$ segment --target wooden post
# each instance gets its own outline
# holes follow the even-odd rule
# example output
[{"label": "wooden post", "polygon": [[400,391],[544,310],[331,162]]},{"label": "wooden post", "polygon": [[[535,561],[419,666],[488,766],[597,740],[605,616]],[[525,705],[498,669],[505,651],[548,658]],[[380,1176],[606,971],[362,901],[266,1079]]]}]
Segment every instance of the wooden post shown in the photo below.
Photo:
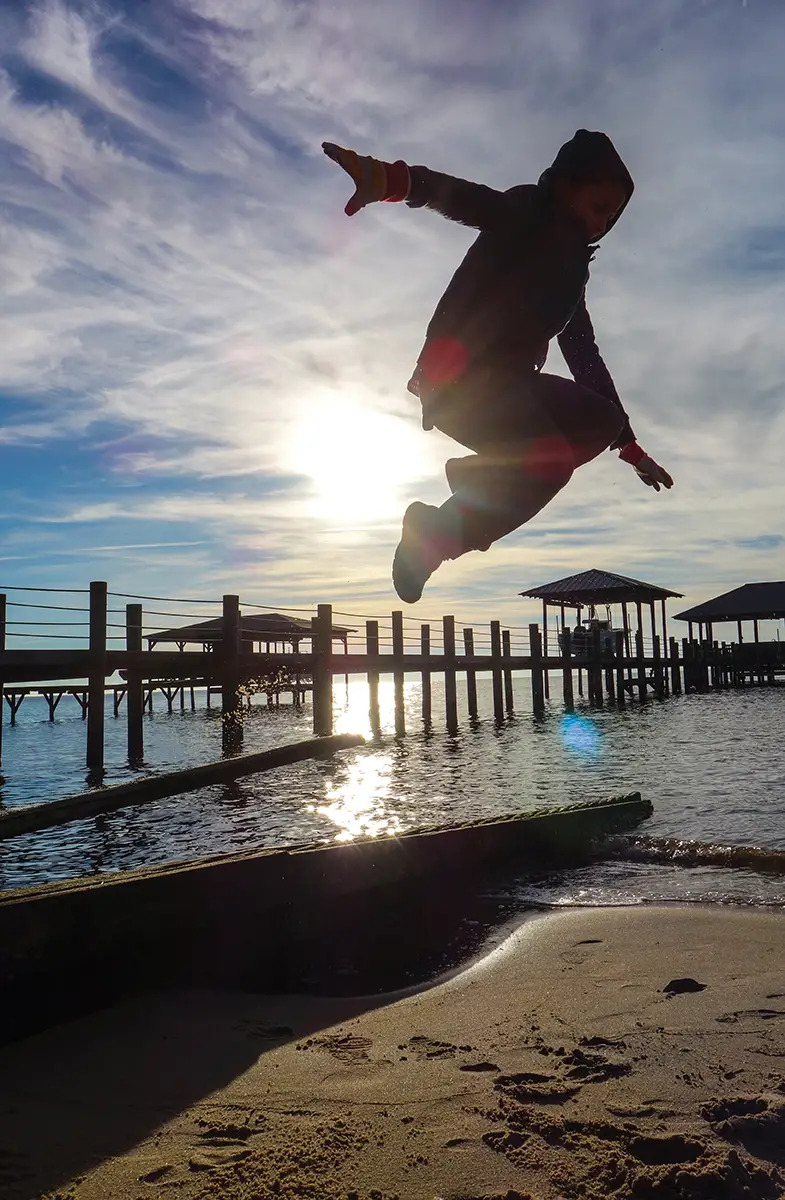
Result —
[{"label": "wooden post", "polygon": [[[127,750],[129,762],[133,765],[142,761],[144,751],[143,740],[143,718],[144,704],[142,671],[129,665],[127,672]],[[126,604],[126,649],[129,654],[141,653],[143,642],[143,610],[141,604]]]},{"label": "wooden post", "polygon": [[615,647],[614,652],[615,660],[616,682],[616,701],[618,707],[624,707],[626,703],[625,674],[624,662],[625,652],[625,637],[623,629],[615,631]]},{"label": "wooden post", "polygon": [[605,685],[607,696],[609,700],[614,700],[615,698],[614,671],[612,665],[606,665],[604,669],[605,679]]},{"label": "wooden post", "polygon": [[654,643],[654,639],[657,635],[656,623],[655,606],[653,599],[649,604],[650,621],[650,625],[652,641],[652,647]]},{"label": "wooden post", "polygon": [[667,622],[666,601],[664,597],[661,600],[662,644],[666,649],[666,658],[669,653],[669,649],[671,644],[670,640],[668,636]]},{"label": "wooden post", "polygon": [[330,736],[333,731],[332,657],[332,631],[333,627],[332,608],[331,604],[319,604],[317,608],[317,617],[312,619],[313,679],[313,710],[314,732],[315,736]]},{"label": "wooden post", "polygon": [[535,623],[529,624],[532,698],[533,711],[536,716],[542,715],[545,709],[544,698],[544,690],[542,664],[542,651],[539,626]]},{"label": "wooden post", "polygon": [[499,621],[490,621],[491,643],[491,664],[494,719],[498,722],[502,722],[504,718],[501,649],[501,630]]},{"label": "wooden post", "polygon": [[691,651],[693,643],[688,638],[684,638],[681,643],[682,651],[683,677],[683,687],[685,693],[689,693],[692,689],[694,685],[692,665],[692,658]]},{"label": "wooden post", "polygon": [[107,582],[93,580],[90,584],[89,601],[89,649],[87,743],[86,764],[91,772],[102,772],[104,764],[104,718],[107,634]]},{"label": "wooden post", "polygon": [[743,643],[743,631],[742,622],[740,619],[737,621],[738,641],[740,645]]},{"label": "wooden post", "polygon": [[369,691],[369,723],[374,734],[378,734],[380,730],[379,689],[379,674],[378,665],[372,665],[373,661],[378,659],[379,649],[379,628],[378,621],[368,620],[366,624],[366,654],[369,660],[369,667],[367,676]]},{"label": "wooden post", "polygon": [[[548,607],[547,600],[543,598],[543,627],[542,638],[543,656],[547,659],[549,655],[548,624]],[[546,699],[550,697],[549,686],[549,673],[546,665],[544,668],[544,694]]]},{"label": "wooden post", "polygon": [[[578,695],[582,698],[584,694],[583,685],[583,673],[582,668],[578,666],[577,671]],[[581,625],[581,615],[582,609],[580,605],[576,605],[576,624],[580,629]],[[580,648],[583,649],[585,643],[585,639],[581,639]]]},{"label": "wooden post", "polygon": [[642,702],[646,700],[646,684],[645,663],[643,634],[639,627],[635,634],[637,667],[637,675],[639,698]]},{"label": "wooden post", "polygon": [[[511,715],[514,711],[514,700],[512,671],[509,666],[505,666],[503,676],[506,712]],[[511,643],[509,629],[502,631],[502,657],[508,659],[511,657]],[[547,673],[546,671],[545,678],[547,685]],[[548,694],[546,685],[546,696]]]},{"label": "wooden post", "polygon": [[405,732],[404,687],[404,660],[403,615],[402,611],[393,611],[392,616],[392,648],[394,660],[393,676],[394,680],[394,715],[396,736],[403,736]]},{"label": "wooden post", "polygon": [[453,615],[443,616],[443,649],[445,665],[445,707],[447,728],[449,732],[454,732],[458,729],[457,706],[456,672],[454,664],[456,651],[455,638],[455,619]]},{"label": "wooden post", "polygon": [[653,654],[654,666],[653,670],[654,678],[655,694],[657,698],[662,699],[664,695],[664,681],[661,654],[661,645],[659,635],[654,634],[653,641]]},{"label": "wooden post", "polygon": [[603,704],[602,677],[600,631],[597,626],[592,631],[591,645],[590,650],[591,664],[589,670],[589,701],[600,708]]},{"label": "wooden post", "polygon": [[[633,644],[630,640],[630,621],[629,614],[627,610],[627,600],[622,600],[622,628],[624,631],[624,652],[625,658],[629,659],[633,658]],[[633,668],[627,667],[627,679],[633,678]]]},{"label": "wooden post", "polygon": [[672,636],[669,640],[669,648],[670,682],[672,694],[680,694],[682,689],[679,667],[679,653],[677,640]]},{"label": "wooden post", "polygon": [[[222,744],[224,753],[230,754],[237,749],[242,739],[242,721],[239,706],[240,662],[240,620],[239,599],[238,595],[223,595],[221,648],[222,662]],[[170,712],[171,700],[166,692]]]},{"label": "wooden post", "polygon": [[562,621],[562,647],[561,651],[562,657],[563,697],[565,706],[569,712],[574,708],[574,697],[573,690],[571,632]]},{"label": "wooden post", "polygon": [[[467,700],[468,713],[471,720],[476,720],[478,716],[476,669],[467,667],[466,674]],[[474,657],[474,641],[472,628],[468,628],[463,631],[464,652],[467,658]]]},{"label": "wooden post", "polygon": [[[0,594],[0,654],[6,649],[6,623],[7,601],[6,594]],[[2,764],[2,745],[4,706],[4,685],[0,679],[0,767]]]},{"label": "wooden post", "polygon": [[[422,717],[425,728],[430,729],[432,721],[432,702],[431,673],[429,668],[424,665],[421,674],[422,710]],[[425,660],[430,658],[431,649],[430,624],[421,624],[421,656]]]}]

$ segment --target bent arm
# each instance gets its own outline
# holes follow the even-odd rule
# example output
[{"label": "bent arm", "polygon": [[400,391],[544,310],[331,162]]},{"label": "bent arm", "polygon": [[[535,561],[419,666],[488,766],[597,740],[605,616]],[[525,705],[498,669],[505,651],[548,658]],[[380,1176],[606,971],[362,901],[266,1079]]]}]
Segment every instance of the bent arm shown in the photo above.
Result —
[{"label": "bent arm", "polygon": [[488,230],[495,227],[509,213],[510,203],[506,194],[490,187],[434,171],[424,166],[411,166],[410,171],[410,189],[405,203],[414,208],[426,207],[455,222],[481,230]]},{"label": "bent arm", "polygon": [[619,397],[610,373],[598,349],[593,327],[584,298],[568,323],[557,339],[561,351],[567,365],[576,382],[613,402],[624,417],[624,425],[610,449],[618,449],[636,440],[628,416]]}]

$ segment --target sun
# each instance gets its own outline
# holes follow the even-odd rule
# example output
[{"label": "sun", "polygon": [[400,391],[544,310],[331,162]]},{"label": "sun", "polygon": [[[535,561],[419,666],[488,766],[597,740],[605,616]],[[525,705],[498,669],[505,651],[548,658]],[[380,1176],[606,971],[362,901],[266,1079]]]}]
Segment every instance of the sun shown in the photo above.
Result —
[{"label": "sun", "polygon": [[294,429],[289,446],[290,463],[298,473],[309,476],[313,483],[313,495],[309,507],[311,515],[349,527],[399,516],[402,500],[415,498],[407,494],[407,485],[429,472],[418,427],[396,416],[375,410],[370,400],[365,405],[356,397],[325,390],[309,397],[304,413]]}]

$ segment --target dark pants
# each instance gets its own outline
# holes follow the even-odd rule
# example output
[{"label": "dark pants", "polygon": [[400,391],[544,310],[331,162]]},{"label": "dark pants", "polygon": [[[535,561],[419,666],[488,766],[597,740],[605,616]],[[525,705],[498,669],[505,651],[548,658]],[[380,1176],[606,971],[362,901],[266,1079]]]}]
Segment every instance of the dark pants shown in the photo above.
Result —
[{"label": "dark pants", "polygon": [[434,424],[441,431],[476,453],[448,464],[448,476],[454,495],[442,508],[456,532],[458,554],[470,549],[487,549],[492,542],[521,526],[545,506],[570,479],[575,468],[593,459],[612,444],[622,428],[624,413],[611,401],[565,378],[540,373],[514,383],[501,382],[491,389],[485,386],[481,392],[464,390],[447,396],[434,411]]}]

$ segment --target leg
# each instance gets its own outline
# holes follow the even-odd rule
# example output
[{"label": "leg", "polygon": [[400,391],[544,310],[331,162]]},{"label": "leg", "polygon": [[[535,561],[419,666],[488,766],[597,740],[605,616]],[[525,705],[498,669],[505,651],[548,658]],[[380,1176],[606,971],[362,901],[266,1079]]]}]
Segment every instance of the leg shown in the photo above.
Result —
[{"label": "leg", "polygon": [[495,541],[524,524],[545,507],[569,481],[575,468],[597,456],[615,439],[624,418],[612,402],[570,381],[557,376],[537,375],[515,387],[503,383],[491,397],[471,397],[449,406],[436,420],[437,428],[477,453],[448,463],[448,479],[454,493],[439,509],[416,502],[405,513],[401,540],[393,564],[393,582],[400,597],[410,603],[419,599],[425,582],[440,563],[474,549],[486,550]]},{"label": "leg", "polygon": [[458,422],[445,421],[441,429],[478,452],[463,459],[450,459],[445,468],[453,495],[440,510],[449,526],[454,526],[459,515],[463,525],[463,549],[487,549],[491,543],[529,521],[567,484],[575,468],[591,460],[609,446],[619,431],[623,418],[614,403],[564,378],[541,374],[528,381],[523,389],[507,390],[491,403],[478,406],[476,410],[460,413]]}]

